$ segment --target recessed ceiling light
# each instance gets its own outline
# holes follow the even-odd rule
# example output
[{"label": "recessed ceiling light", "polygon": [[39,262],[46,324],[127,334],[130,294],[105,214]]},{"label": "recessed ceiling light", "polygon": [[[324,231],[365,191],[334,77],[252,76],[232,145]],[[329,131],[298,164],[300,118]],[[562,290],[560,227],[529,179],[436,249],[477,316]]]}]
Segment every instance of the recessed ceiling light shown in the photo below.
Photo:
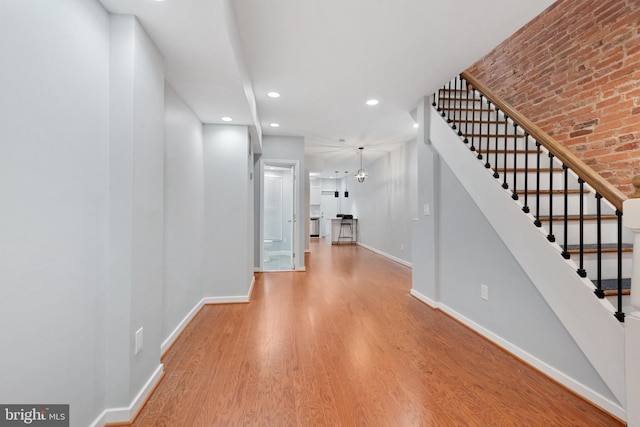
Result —
[{"label": "recessed ceiling light", "polygon": [[280,93],[273,91],[269,92],[268,91],[267,95],[272,98],[278,98],[280,97]]},{"label": "recessed ceiling light", "polygon": [[378,100],[374,99],[370,99],[366,101],[366,104],[370,106],[374,106],[378,104],[379,102]]},{"label": "recessed ceiling light", "polygon": [[276,128],[280,126],[278,123],[271,123],[270,126]]},{"label": "recessed ceiling light", "polygon": [[419,124],[418,123],[414,123],[413,126],[413,128],[418,128],[419,126]]},{"label": "recessed ceiling light", "polygon": [[227,122],[231,122],[233,119],[231,117],[225,116],[221,118],[222,121]]}]

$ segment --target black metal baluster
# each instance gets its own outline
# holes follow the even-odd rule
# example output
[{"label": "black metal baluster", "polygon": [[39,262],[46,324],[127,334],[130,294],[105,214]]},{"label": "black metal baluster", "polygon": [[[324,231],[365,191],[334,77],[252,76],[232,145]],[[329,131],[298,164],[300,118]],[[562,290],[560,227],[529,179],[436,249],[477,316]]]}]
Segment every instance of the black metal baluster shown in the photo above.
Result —
[{"label": "black metal baluster", "polygon": [[616,210],[618,233],[618,242],[617,246],[618,250],[617,255],[618,255],[617,262],[618,260],[617,279],[617,313],[616,311],[615,316],[620,322],[624,322],[625,316],[624,312],[622,310],[622,212],[617,209]]},{"label": "black metal baluster", "polygon": [[[452,122],[452,129],[455,130],[457,129],[456,122],[456,115],[458,99],[457,95],[458,91],[458,77],[457,75],[454,79],[453,103],[453,119],[449,122]],[[451,98],[451,93],[450,96]]]},{"label": "black metal baluster", "polygon": [[530,209],[528,205],[528,180],[529,170],[528,165],[529,161],[528,157],[529,153],[529,148],[528,144],[529,140],[529,135],[526,131],[524,135],[525,137],[525,165],[524,169],[525,173],[524,180],[524,202],[522,210],[526,213],[530,213]]},{"label": "black metal baluster", "polygon": [[449,81],[448,86],[447,95],[448,93],[446,100],[447,98],[447,115],[446,113],[447,119],[447,123],[451,123],[452,122],[451,117],[451,81]]},{"label": "black metal baluster", "polygon": [[502,188],[506,189],[510,188],[507,182],[507,168],[508,146],[508,122],[509,118],[505,113],[504,118],[505,118],[504,129],[504,142],[503,165],[503,181]]},{"label": "black metal baluster", "polygon": [[[517,132],[518,124],[514,122],[513,124],[514,130],[514,141],[513,148],[514,146],[513,163],[513,181],[512,200],[518,200],[517,187],[517,158],[518,148],[517,150],[518,143],[517,145],[518,136]],[[526,170],[525,175],[526,177]]]},{"label": "black metal baluster", "polygon": [[483,129],[482,123],[482,119],[480,125],[480,130],[478,140],[477,159],[481,160],[483,159],[482,150],[482,144],[483,132],[482,127]]},{"label": "black metal baluster", "polygon": [[586,277],[586,271],[584,268],[584,199],[583,195],[584,185],[585,181],[581,178],[578,179],[579,185],[580,202],[579,213],[579,268],[577,272],[580,277]]},{"label": "black metal baluster", "polygon": [[[434,91],[433,95],[433,99],[432,104],[433,107],[437,107],[436,97],[436,93]],[[437,111],[439,111],[439,107],[438,106]]]},{"label": "black metal baluster", "polygon": [[464,142],[468,144],[468,126],[469,122],[468,118],[469,108],[469,92],[468,81],[467,83],[465,79],[466,98],[465,117],[465,121]]},{"label": "black metal baluster", "polygon": [[564,224],[564,239],[563,250],[562,255],[564,259],[570,259],[570,254],[568,251],[568,172],[569,168],[563,163],[562,167],[564,171]]},{"label": "black metal baluster", "polygon": [[[475,90],[476,92],[475,86],[472,90],[473,95],[472,110],[472,114],[471,135],[471,145],[473,146],[474,137],[475,133],[475,118],[476,108],[475,95],[476,97]],[[464,142],[467,143],[469,142],[467,137],[465,137]],[[480,94],[481,100],[482,98],[482,94]]]},{"label": "black metal baluster", "polygon": [[495,106],[496,116],[496,124],[495,141],[495,145],[494,168],[494,172],[493,177],[497,179],[499,178],[498,167],[498,158],[499,152],[498,154],[499,136],[499,126],[498,122],[499,114],[499,108]]},{"label": "black metal baluster", "polygon": [[443,91],[447,90],[446,89],[446,85],[444,85],[439,91],[439,105],[441,105],[441,108],[440,106],[439,111],[441,111],[441,117],[445,117],[445,99],[442,95]]},{"label": "black metal baluster", "polygon": [[537,153],[536,176],[536,212],[534,224],[537,227],[541,227],[542,224],[540,220],[540,166],[541,148],[541,144],[536,140]]},{"label": "black metal baluster", "polygon": [[[480,92],[479,93],[479,99],[480,97],[479,104],[480,104],[479,109],[479,120],[480,118],[479,132],[478,137],[481,138],[482,129],[482,125],[483,103],[483,99],[484,95]],[[472,134],[471,145],[469,148],[472,152],[476,150],[475,145],[475,114],[474,116],[474,123],[473,130],[474,130]],[[474,113],[475,111],[475,104],[476,104],[474,99]]]},{"label": "black metal baluster", "polygon": [[[491,101],[487,99],[488,105],[489,117],[487,118],[486,147],[485,151],[486,155],[486,159],[485,166],[487,169],[491,168],[491,165],[489,161],[490,157],[490,137],[491,133],[490,130],[491,122],[490,117],[491,105]],[[481,126],[481,135],[482,133],[482,124]]]},{"label": "black metal baluster", "polygon": [[553,233],[553,175],[554,171],[553,164],[554,155],[550,152],[548,154],[550,160],[549,162],[550,166],[549,181],[549,233],[547,237],[548,241],[555,242],[555,237]]},{"label": "black metal baluster", "polygon": [[602,289],[602,255],[601,224],[601,203],[602,195],[596,192],[595,196],[596,200],[597,212],[596,218],[597,224],[597,231],[596,229],[597,237],[597,277],[595,294],[600,298],[604,298],[605,296],[604,292]]}]

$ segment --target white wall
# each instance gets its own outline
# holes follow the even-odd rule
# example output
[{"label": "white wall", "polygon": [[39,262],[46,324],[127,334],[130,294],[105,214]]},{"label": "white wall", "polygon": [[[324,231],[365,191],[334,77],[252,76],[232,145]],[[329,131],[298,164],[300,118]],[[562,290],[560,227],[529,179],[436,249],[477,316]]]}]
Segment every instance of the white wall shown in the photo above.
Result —
[{"label": "white wall", "polygon": [[[416,187],[417,181],[416,142],[410,141],[364,167],[369,176],[360,184],[351,173],[341,180],[340,199],[340,213],[351,214],[358,218],[358,242],[369,247],[407,263],[411,263],[412,227],[412,220],[416,215]],[[349,192],[349,197],[344,199],[345,179],[349,180],[346,186]]]},{"label": "white wall", "polygon": [[180,323],[203,297],[202,292],[203,245],[204,239],[204,176],[202,124],[193,112],[167,83],[165,89],[165,166],[164,185],[165,189],[164,210],[164,228],[165,238],[162,336],[165,341]]},{"label": "white wall", "polygon": [[204,256],[203,294],[207,297],[247,297],[253,277],[252,240],[252,236],[249,225],[253,223],[253,214],[251,200],[253,193],[247,190],[251,189],[249,164],[251,163],[249,145],[249,134],[246,126],[204,124],[204,151]]},{"label": "white wall", "polygon": [[105,325],[104,300],[106,285],[109,118],[109,16],[97,2],[84,0],[58,0],[54,2],[30,0],[2,0],[0,4],[0,215],[0,324],[2,328],[2,348],[0,352],[0,403],[69,403],[71,407],[71,426],[86,426],[104,408],[105,368]]},{"label": "white wall", "polygon": [[[107,298],[107,407],[128,406],[158,368],[160,359],[164,238],[164,88],[163,59],[137,20],[133,16],[113,15],[111,19],[111,126],[109,220],[110,240],[110,271]],[[133,350],[134,334],[140,327],[144,329],[144,349],[135,356]]]}]

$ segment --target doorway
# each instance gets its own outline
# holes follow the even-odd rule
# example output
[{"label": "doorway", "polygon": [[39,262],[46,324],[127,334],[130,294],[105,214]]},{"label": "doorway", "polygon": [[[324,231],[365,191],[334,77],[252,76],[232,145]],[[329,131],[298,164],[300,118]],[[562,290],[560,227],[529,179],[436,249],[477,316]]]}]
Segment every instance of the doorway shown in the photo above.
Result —
[{"label": "doorway", "polygon": [[284,161],[272,161],[264,160],[262,164],[262,236],[261,247],[262,271],[290,271],[296,269],[295,250],[297,238],[296,199],[296,164]]}]

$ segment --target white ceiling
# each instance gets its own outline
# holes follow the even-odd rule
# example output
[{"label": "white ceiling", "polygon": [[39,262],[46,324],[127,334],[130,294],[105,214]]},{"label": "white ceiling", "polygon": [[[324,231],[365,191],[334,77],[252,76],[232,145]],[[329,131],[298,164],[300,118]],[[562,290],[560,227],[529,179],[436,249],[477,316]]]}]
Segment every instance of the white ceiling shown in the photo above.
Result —
[{"label": "white ceiling", "polygon": [[[204,123],[222,123],[221,117],[230,116],[235,124],[254,126],[266,135],[304,136],[306,153],[324,157],[324,177],[336,170],[356,170],[359,163],[357,147],[364,146],[365,164],[416,136],[410,113],[422,96],[429,95],[447,80],[473,63],[551,4],[551,0],[532,1],[528,0],[271,0],[99,0],[109,12],[136,15],[164,56],[166,79]],[[381,101],[375,108],[364,104],[371,97]],[[270,91],[279,91],[282,97],[273,100],[266,95]],[[274,122],[281,124],[276,130],[268,125]]]}]

